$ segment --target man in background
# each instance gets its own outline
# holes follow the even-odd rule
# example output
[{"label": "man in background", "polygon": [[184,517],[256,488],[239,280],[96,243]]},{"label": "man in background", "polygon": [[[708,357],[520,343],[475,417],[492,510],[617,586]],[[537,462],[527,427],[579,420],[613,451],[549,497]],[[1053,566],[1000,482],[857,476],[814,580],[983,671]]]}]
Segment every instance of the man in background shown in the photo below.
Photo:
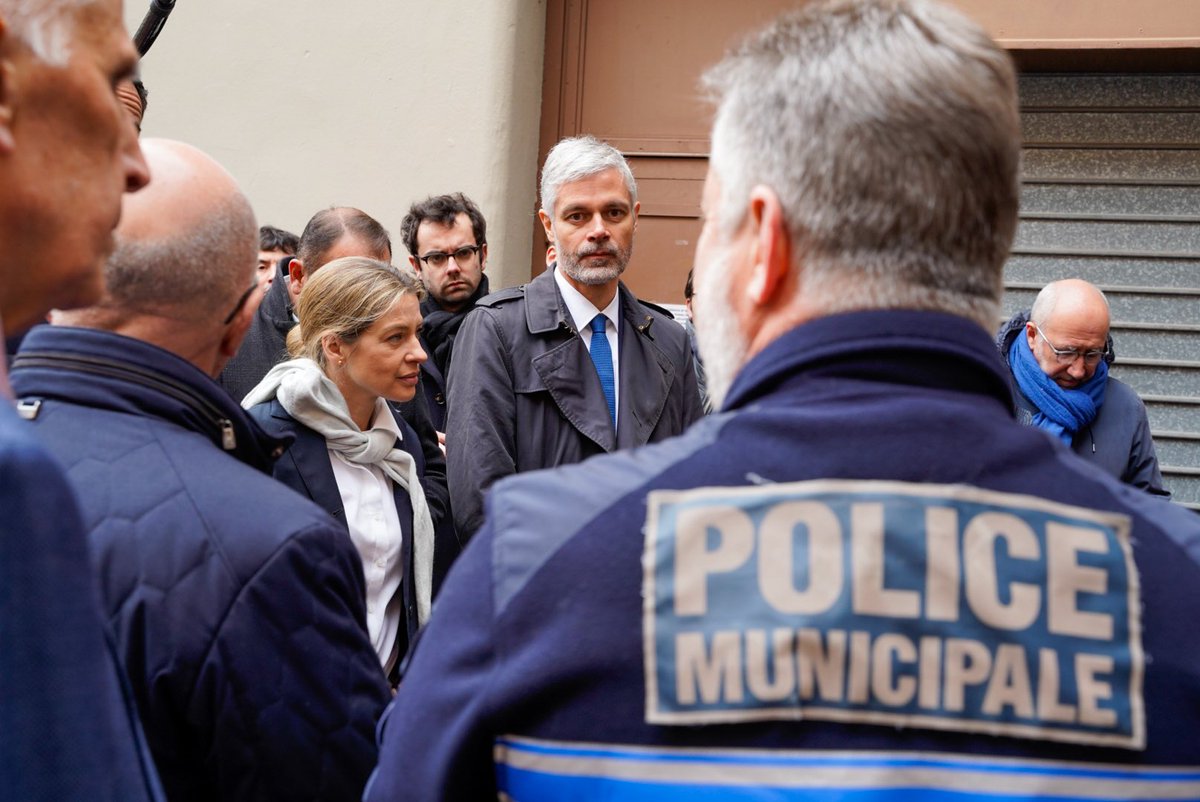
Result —
[{"label": "man in background", "polygon": [[258,282],[265,293],[280,271],[281,261],[296,254],[299,247],[299,239],[295,234],[270,225],[264,225],[259,228]]},{"label": "man in background", "polygon": [[458,533],[468,538],[483,523],[485,491],[497,480],[510,474],[573,463],[597,454],[643,445],[677,435],[703,414],[686,334],[666,310],[638,300],[620,280],[632,255],[639,208],[636,183],[625,158],[613,147],[588,136],[561,140],[548,154],[542,173],[540,218],[558,261],[526,285],[497,292],[479,301],[463,324],[455,345],[455,367],[450,376],[447,433],[448,477]]},{"label": "man in background", "polygon": [[1013,378],[1019,421],[1038,427],[1061,440],[1077,454],[1122,481],[1158,496],[1170,496],[1163,484],[1144,403],[1129,386],[1109,375],[1109,366],[1114,358],[1110,333],[1110,314],[1107,300],[1097,287],[1078,278],[1052,282],[1040,291],[1031,310],[1016,314],[1001,330],[996,341]]},{"label": "man in background", "polygon": [[234,398],[240,401],[266,374],[275,364],[287,358],[286,336],[296,322],[293,309],[306,278],[325,264],[343,256],[364,256],[386,262],[391,262],[391,241],[385,229],[374,219],[361,210],[349,207],[331,207],[315,214],[308,222],[297,243],[294,258],[286,262],[287,274],[272,282],[254,318],[252,325],[236,355],[228,362],[218,380]]},{"label": "man in background", "polygon": [[716,412],[668,442],[501,481],[491,491],[487,522],[459,559],[383,724],[380,763],[364,799],[877,799],[1200,798],[1200,653],[1193,626],[1200,608],[1200,521],[1188,510],[1158,502],[1081,463],[1061,444],[1014,420],[1009,384],[991,338],[1018,210],[1021,133],[1014,70],[1007,54],[959,11],[923,0],[807,2],[734,49],[705,79],[717,105],[695,267],[697,329]]},{"label": "man in background", "polygon": [[429,358],[422,366],[422,386],[434,425],[443,445],[446,416],[446,378],[449,374],[455,339],[465,317],[480,299],[488,294],[486,220],[476,205],[462,193],[431,197],[413,204],[401,224],[401,237],[410,254],[409,263],[421,278],[428,293],[421,309],[423,317],[422,344]]},{"label": "man in background", "polygon": [[[24,800],[151,800],[161,795],[126,684],[110,646],[77,504],[60,466],[48,456],[13,410],[7,377],[0,371],[0,638],[0,797]],[[110,251],[123,193],[138,191],[150,178],[129,117],[114,88],[133,75],[138,58],[123,24],[120,1],[0,0],[0,258],[0,320],[7,335],[19,334],[44,318],[49,309],[94,303],[102,291],[101,264]]]}]

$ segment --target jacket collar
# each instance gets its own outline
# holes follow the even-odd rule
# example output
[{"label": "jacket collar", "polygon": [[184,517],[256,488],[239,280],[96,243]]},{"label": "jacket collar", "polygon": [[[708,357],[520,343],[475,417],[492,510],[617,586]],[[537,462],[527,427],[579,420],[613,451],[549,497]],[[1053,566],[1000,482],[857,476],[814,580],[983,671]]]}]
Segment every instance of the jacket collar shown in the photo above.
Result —
[{"label": "jacket collar", "polygon": [[532,364],[565,420],[605,451],[645,444],[653,432],[666,405],[675,376],[675,368],[671,359],[654,340],[652,325],[655,318],[622,283],[617,286],[621,298],[620,351],[620,378],[623,390],[620,394],[619,431],[614,431],[596,373],[583,340],[575,330],[552,273],[553,266],[525,286],[525,312],[530,334],[565,333],[559,342],[534,358]]},{"label": "jacket collar", "polygon": [[262,323],[273,327],[286,335],[294,324],[292,305],[287,288],[288,278],[286,273],[275,278],[259,306],[256,314]]},{"label": "jacket collar", "polygon": [[[343,500],[334,475],[327,443],[320,434],[295,419],[275,398],[267,402],[270,418],[279,421],[278,428],[290,432],[295,438],[281,459],[293,461],[305,493],[343,526],[348,526]],[[418,473],[424,476],[424,459],[412,428],[407,428],[409,436],[398,436],[397,446],[407,451],[417,463]],[[393,483],[393,494],[398,510],[405,510],[404,504],[411,504],[407,490],[398,483]],[[411,516],[407,519],[401,514],[401,522],[405,538],[411,537]],[[405,429],[400,412],[393,405],[392,412],[401,431]]]},{"label": "jacket collar", "polygon": [[560,328],[573,330],[568,312],[553,278],[553,271],[557,265],[552,265],[525,286],[525,311],[529,332],[535,334],[543,334]]},{"label": "jacket collar", "polygon": [[284,427],[294,434],[295,440],[291,443],[282,459],[292,461],[308,496],[343,525],[347,525],[342,500],[331,465],[327,444],[321,435],[295,420],[275,398],[269,402],[270,416],[282,422]]},{"label": "jacket collar", "polygon": [[269,473],[274,462],[290,441],[269,437],[219,385],[188,361],[149,343],[110,332],[62,326],[37,326],[26,338],[13,364],[13,386],[20,398],[51,398],[73,404],[159,418],[208,437],[215,445],[248,465]]},{"label": "jacket collar", "polygon": [[840,314],[813,320],[791,329],[750,360],[735,378],[722,410],[747,406],[781,385],[798,377],[818,375],[971,392],[994,399],[1011,412],[1013,403],[1007,372],[994,344],[982,328],[968,319],[944,313],[908,310],[883,310]]}]

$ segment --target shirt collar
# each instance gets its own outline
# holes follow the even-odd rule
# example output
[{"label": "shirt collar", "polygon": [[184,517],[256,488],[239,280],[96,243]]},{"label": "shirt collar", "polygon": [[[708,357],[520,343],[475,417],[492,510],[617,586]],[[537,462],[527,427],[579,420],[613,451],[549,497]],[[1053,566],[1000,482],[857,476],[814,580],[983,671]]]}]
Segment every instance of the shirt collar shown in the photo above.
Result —
[{"label": "shirt collar", "polygon": [[376,399],[372,422],[370,428],[372,430],[378,429],[386,431],[395,435],[398,440],[403,440],[403,433],[396,421],[391,408],[386,399],[381,397]]},{"label": "shirt collar", "polygon": [[615,293],[611,302],[602,310],[598,309],[583,295],[569,283],[560,268],[553,271],[553,275],[576,330],[580,332],[588,330],[591,321],[598,313],[604,315],[619,332],[618,318],[620,306],[619,302],[620,292]]}]

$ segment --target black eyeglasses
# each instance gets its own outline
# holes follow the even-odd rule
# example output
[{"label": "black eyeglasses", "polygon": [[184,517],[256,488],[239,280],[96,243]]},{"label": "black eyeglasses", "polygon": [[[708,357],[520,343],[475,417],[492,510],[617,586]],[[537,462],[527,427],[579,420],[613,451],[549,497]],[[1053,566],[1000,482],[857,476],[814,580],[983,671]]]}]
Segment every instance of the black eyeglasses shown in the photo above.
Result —
[{"label": "black eyeglasses", "polygon": [[231,323],[243,306],[255,291],[260,288],[256,280],[239,298],[233,309],[223,321],[221,325],[227,325]]},{"label": "black eyeglasses", "polygon": [[458,248],[452,253],[436,251],[417,257],[427,265],[439,269],[446,266],[449,259],[453,258],[459,267],[465,267],[470,265],[475,257],[483,247],[479,245],[472,245]]}]

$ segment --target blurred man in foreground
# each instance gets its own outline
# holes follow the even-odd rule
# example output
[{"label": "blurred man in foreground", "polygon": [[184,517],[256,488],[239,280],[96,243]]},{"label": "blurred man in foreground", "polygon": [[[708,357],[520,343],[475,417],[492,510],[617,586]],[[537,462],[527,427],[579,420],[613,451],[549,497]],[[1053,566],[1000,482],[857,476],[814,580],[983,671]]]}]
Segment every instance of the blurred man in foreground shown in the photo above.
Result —
[{"label": "blurred man in foreground", "polygon": [[[147,800],[161,795],[132,703],[107,639],[77,505],[60,468],[42,449],[12,410],[7,378],[0,372],[0,611],[0,797],[24,800]],[[0,0],[0,281],[0,319],[7,335],[19,334],[43,318],[50,308],[93,303],[102,290],[101,264],[111,249],[123,192],[141,189],[149,173],[137,144],[135,129],[114,88],[134,73],[137,57],[123,24],[120,0],[72,2],[49,0]]]},{"label": "blurred man in foreground", "polygon": [[717,105],[695,272],[697,324],[716,413],[662,444],[500,482],[491,492],[486,522],[453,572],[383,726],[380,764],[366,799],[696,799],[952,799],[1200,797],[1200,655],[1192,630],[1200,604],[1200,522],[1080,464],[1063,446],[1014,420],[1008,382],[990,337],[1017,215],[1020,134],[1013,69],[1007,54],[959,12],[922,0],[809,3],[740,46],[706,77]]}]

